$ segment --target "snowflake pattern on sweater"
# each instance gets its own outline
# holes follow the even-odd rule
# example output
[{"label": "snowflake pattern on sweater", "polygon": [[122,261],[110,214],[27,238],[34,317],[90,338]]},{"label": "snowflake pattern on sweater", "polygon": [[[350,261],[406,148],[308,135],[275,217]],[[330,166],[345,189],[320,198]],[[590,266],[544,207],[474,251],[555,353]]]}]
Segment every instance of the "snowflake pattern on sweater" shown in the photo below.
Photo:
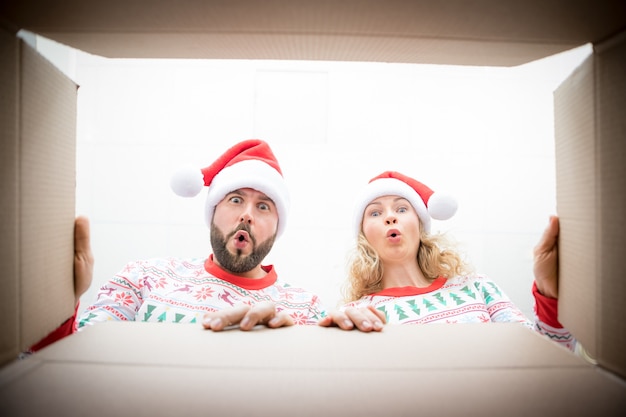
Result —
[{"label": "snowflake pattern on sweater", "polygon": [[278,280],[274,266],[263,266],[268,275],[260,279],[251,279],[239,277],[228,273],[218,267],[213,261],[212,256],[207,259],[197,258],[188,259],[164,258],[141,260],[129,263],[100,289],[95,303],[89,306],[78,320],[79,328],[99,322],[114,320],[181,323],[195,323],[201,321],[205,313],[217,311],[243,304],[253,305],[259,302],[266,301],[275,303],[278,311],[285,311],[291,316],[295,324],[317,324],[318,320],[326,315],[319,299],[316,295],[301,288],[292,287]]},{"label": "snowflake pattern on sweater", "polygon": [[552,327],[536,318],[534,322],[530,321],[512,302],[497,284],[484,275],[478,274],[464,275],[448,279],[441,277],[434,280],[430,286],[424,288],[410,287],[389,288],[344,305],[342,309],[350,307],[365,307],[370,305],[385,314],[387,324],[423,324],[442,323],[446,324],[469,323],[514,322],[519,323],[544,335],[570,350],[575,349],[575,340],[571,334],[564,329]]}]

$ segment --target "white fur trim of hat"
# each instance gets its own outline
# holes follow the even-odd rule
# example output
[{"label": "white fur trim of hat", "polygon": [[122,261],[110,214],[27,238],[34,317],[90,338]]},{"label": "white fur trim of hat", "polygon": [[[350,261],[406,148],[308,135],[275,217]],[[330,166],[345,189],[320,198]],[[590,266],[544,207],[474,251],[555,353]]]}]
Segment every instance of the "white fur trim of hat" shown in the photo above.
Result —
[{"label": "white fur trim of hat", "polygon": [[393,195],[405,198],[416,211],[426,233],[430,233],[431,227],[431,219],[442,220],[447,220],[454,216],[458,207],[456,200],[448,194],[436,193],[424,184],[403,174],[393,171],[386,171],[370,180],[357,199],[354,212],[354,230],[357,236],[361,229],[365,209],[371,202],[379,197]]},{"label": "white fur trim of hat", "polygon": [[180,169],[171,177],[170,186],[177,195],[184,197],[194,197],[199,194],[203,187],[208,187],[208,191],[205,209],[205,221],[209,226],[213,218],[215,207],[230,192],[243,188],[251,188],[266,194],[275,204],[278,214],[277,236],[282,235],[286,227],[290,201],[288,189],[278,163],[268,144],[262,140],[250,139],[239,143],[230,148],[211,165],[201,170],[187,167]]}]

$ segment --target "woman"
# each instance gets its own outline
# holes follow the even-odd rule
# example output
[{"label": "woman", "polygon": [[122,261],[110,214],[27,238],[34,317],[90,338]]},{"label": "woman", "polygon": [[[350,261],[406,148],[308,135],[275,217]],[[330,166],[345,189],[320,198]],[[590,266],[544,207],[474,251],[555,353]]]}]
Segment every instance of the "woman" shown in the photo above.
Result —
[{"label": "woman", "polygon": [[484,275],[475,273],[443,235],[430,233],[431,218],[445,221],[456,213],[456,203],[452,198],[435,193],[428,187],[412,178],[397,172],[388,171],[370,180],[357,202],[354,227],[357,234],[357,244],[350,263],[345,305],[320,322],[324,326],[337,325],[344,329],[358,328],[365,331],[382,329],[382,323],[399,324],[517,322],[548,336],[570,349],[574,348],[575,340],[558,322],[556,312],[556,238],[558,234],[558,219],[554,216],[535,251],[535,283],[532,290],[536,301],[537,320],[533,323],[516,307],[497,284]]}]

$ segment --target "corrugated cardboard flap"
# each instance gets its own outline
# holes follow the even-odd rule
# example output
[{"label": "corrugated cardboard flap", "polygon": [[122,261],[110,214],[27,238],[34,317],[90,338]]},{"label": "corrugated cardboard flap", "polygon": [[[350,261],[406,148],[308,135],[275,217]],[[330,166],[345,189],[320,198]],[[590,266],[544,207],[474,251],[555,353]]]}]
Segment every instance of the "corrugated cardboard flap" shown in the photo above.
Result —
[{"label": "corrugated cardboard flap", "polygon": [[173,2],[168,0],[133,1],[119,0],[90,0],[87,7],[83,0],[63,0],[55,1],[21,0],[5,2],[0,14],[17,29],[26,29],[81,50],[106,57],[143,58],[275,59],[365,61],[504,66],[513,66],[548,56],[591,42],[598,42],[626,27],[626,3],[619,0],[580,1],[550,0],[505,1],[501,0],[450,1],[428,0],[341,0],[226,0],[185,0]]},{"label": "corrugated cardboard flap", "polygon": [[560,247],[559,319],[577,338],[600,365],[626,378],[626,356],[623,351],[626,346],[626,311],[623,307],[626,285],[623,275],[623,262],[626,251],[626,232],[623,218],[626,211],[626,196],[624,188],[626,150],[624,109],[626,105],[626,31],[614,38],[594,46],[594,53],[555,92],[556,161],[557,171],[557,206],[561,221]]},{"label": "corrugated cardboard flap", "polygon": [[3,92],[2,113],[9,116],[2,119],[3,177],[3,206],[7,208],[2,217],[1,263],[4,273],[0,304],[8,309],[2,316],[2,362],[16,358],[19,353],[38,341],[72,315],[74,302],[73,279],[73,233],[75,202],[76,85],[30,47],[13,35],[2,31],[3,69],[8,75],[2,82],[12,84]]}]

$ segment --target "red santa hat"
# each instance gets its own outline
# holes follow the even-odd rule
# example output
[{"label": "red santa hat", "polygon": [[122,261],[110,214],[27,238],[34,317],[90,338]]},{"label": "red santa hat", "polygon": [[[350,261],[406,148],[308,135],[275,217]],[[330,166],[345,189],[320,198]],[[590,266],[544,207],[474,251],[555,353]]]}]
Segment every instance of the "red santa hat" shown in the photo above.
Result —
[{"label": "red santa hat", "polygon": [[446,220],[452,217],[456,212],[458,205],[454,198],[446,194],[436,193],[428,187],[415,179],[394,171],[386,171],[370,180],[357,200],[354,218],[356,233],[360,232],[365,209],[371,202],[377,198],[390,195],[403,197],[408,200],[417,213],[426,233],[430,233],[431,219]]},{"label": "red santa hat", "polygon": [[177,195],[184,197],[193,197],[200,193],[203,187],[208,187],[208,191],[205,209],[205,220],[210,226],[213,216],[215,207],[229,193],[240,188],[251,188],[266,194],[274,203],[277,209],[279,221],[278,220],[277,236],[281,235],[285,228],[289,206],[289,193],[277,160],[269,146],[264,140],[250,139],[238,143],[230,148],[208,167],[202,169],[190,168],[183,168],[172,176],[170,186]]}]

